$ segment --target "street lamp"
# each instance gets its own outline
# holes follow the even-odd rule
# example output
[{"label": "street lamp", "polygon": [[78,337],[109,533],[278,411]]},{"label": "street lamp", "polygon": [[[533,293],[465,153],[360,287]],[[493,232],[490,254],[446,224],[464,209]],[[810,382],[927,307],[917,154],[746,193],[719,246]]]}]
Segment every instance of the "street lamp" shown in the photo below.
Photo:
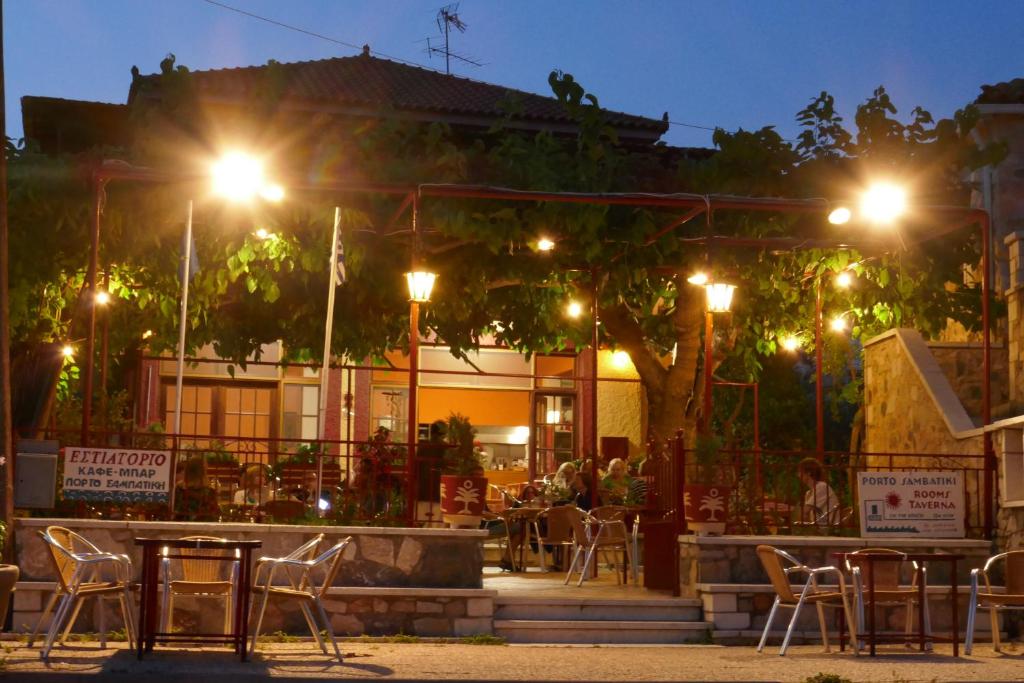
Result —
[{"label": "street lamp", "polygon": [[580,303],[575,301],[571,301],[567,306],[566,310],[566,314],[571,318],[579,318],[582,314],[582,307]]},{"label": "street lamp", "polygon": [[101,290],[96,293],[95,298],[95,303],[99,305],[104,306],[110,303],[111,299],[110,295],[106,290]]},{"label": "street lamp", "polygon": [[712,374],[712,366],[714,319],[714,313],[726,313],[730,311],[733,295],[737,286],[731,284],[712,281],[705,273],[698,273],[688,278],[688,282],[695,284],[702,284],[705,289],[707,300],[705,319],[704,378],[703,432],[710,433],[711,428],[712,388],[713,383]]},{"label": "street lamp", "polygon": [[[816,449],[819,459],[824,459],[824,410],[823,387],[823,357],[822,338],[823,316],[822,283],[820,279],[815,282],[815,398],[816,420]],[[848,270],[842,270],[833,277],[833,283],[837,288],[845,289],[853,285],[853,276]],[[842,316],[836,316],[830,323],[831,329],[836,332],[843,332],[846,328],[846,319]]]},{"label": "street lamp", "polygon": [[419,303],[425,303],[429,302],[431,293],[436,279],[436,274],[428,271],[415,270],[405,273],[408,289],[410,302]]},{"label": "street lamp", "polygon": [[555,242],[549,238],[545,237],[541,237],[537,243],[537,250],[546,252],[553,250],[555,246]]},{"label": "street lamp", "polygon": [[891,224],[905,212],[907,203],[906,193],[904,189],[894,184],[887,182],[880,182],[874,184],[867,189],[861,198],[860,205],[860,212],[863,218],[873,223],[880,224]]}]

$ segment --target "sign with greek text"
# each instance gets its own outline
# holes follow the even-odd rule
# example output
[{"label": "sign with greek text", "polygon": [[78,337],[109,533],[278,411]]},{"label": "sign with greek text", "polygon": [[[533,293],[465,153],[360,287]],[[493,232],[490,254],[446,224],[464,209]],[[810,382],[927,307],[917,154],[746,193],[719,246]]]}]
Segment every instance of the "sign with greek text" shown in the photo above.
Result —
[{"label": "sign with greek text", "polygon": [[858,496],[861,532],[864,537],[964,538],[965,534],[965,514],[963,473],[956,471],[942,472],[895,471],[891,472],[858,472]]},{"label": "sign with greek text", "polygon": [[167,503],[169,496],[171,455],[169,451],[157,450],[85,448],[68,446],[64,449],[63,492],[64,499],[124,503]]}]

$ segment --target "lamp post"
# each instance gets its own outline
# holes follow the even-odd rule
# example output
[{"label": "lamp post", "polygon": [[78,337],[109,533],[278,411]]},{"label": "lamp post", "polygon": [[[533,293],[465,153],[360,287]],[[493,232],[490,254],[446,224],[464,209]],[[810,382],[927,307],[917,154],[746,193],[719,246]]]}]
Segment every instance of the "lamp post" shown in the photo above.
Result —
[{"label": "lamp post", "polygon": [[713,353],[714,313],[725,313],[730,311],[732,299],[736,286],[731,284],[716,282],[708,282],[704,284],[707,300],[705,316],[704,363],[704,384],[702,430],[705,434],[710,434],[712,425],[711,419],[713,379],[712,375],[713,365],[712,359]]},{"label": "lamp post", "polygon": [[418,196],[414,196],[412,214],[413,252],[411,270],[405,274],[409,297],[410,313],[409,343],[408,420],[408,432],[407,437],[408,451],[407,460],[408,472],[406,477],[407,489],[407,513],[410,521],[415,520],[417,495],[415,483],[418,478],[418,471],[416,465],[416,451],[418,434],[417,398],[419,363],[418,355],[419,339],[419,304],[429,302],[436,278],[436,274],[421,267],[418,263]]}]

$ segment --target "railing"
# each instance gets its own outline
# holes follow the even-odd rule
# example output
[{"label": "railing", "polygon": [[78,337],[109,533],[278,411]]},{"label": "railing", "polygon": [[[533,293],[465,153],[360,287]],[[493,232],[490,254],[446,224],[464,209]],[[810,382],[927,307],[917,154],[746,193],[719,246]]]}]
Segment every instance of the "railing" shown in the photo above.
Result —
[{"label": "railing", "polygon": [[[960,472],[964,481],[965,529],[969,537],[991,538],[995,500],[992,466],[983,454],[873,453],[857,453],[829,452],[821,454],[811,451],[721,450],[716,453],[713,474],[715,483],[730,487],[725,533],[742,534],[766,534],[859,535],[856,483],[859,472],[932,471]],[[669,476],[676,492],[688,481],[693,482],[702,468],[696,451],[683,448],[681,439],[673,439],[669,451],[669,461],[662,476]],[[834,494],[824,506],[815,506],[798,474],[800,461],[810,458],[820,463],[826,482]],[[685,532],[685,519],[680,515],[680,529]],[[671,500],[672,507],[679,509],[679,500]]]},{"label": "railing", "polygon": [[[366,441],[344,440],[308,440],[279,438],[213,437],[205,435],[169,435],[157,432],[91,432],[89,447],[164,450],[171,451],[172,498],[167,504],[64,500],[59,494],[55,509],[37,513],[79,517],[170,519],[193,521],[268,521],[312,524],[414,526],[441,522],[438,498],[441,457],[425,448],[415,461],[415,471],[409,471],[408,445],[393,443],[383,433]],[[58,440],[62,447],[78,445],[81,433],[76,430],[44,433],[43,438]]]}]

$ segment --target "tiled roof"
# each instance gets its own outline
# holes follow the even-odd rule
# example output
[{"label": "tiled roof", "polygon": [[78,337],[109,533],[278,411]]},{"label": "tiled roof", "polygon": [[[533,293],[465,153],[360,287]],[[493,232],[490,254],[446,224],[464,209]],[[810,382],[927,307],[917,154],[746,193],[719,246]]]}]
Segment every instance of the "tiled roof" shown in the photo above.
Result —
[{"label": "tiled roof", "polygon": [[993,85],[981,85],[982,94],[976,99],[975,103],[980,104],[1024,104],[1024,78],[1018,78],[1007,82],[1000,83]]},{"label": "tiled roof", "polygon": [[[566,124],[574,123],[556,99],[370,56],[364,53],[360,56],[281,64],[284,101],[324,106],[441,113],[494,119],[507,113],[501,105],[511,96],[518,102],[517,119]],[[268,66],[257,66],[190,72],[200,96],[231,100],[247,98],[264,86]],[[667,130],[668,124],[662,121],[623,113],[607,111],[608,122],[619,129],[631,129],[659,135]],[[154,75],[141,77],[142,82],[158,78]]]}]

